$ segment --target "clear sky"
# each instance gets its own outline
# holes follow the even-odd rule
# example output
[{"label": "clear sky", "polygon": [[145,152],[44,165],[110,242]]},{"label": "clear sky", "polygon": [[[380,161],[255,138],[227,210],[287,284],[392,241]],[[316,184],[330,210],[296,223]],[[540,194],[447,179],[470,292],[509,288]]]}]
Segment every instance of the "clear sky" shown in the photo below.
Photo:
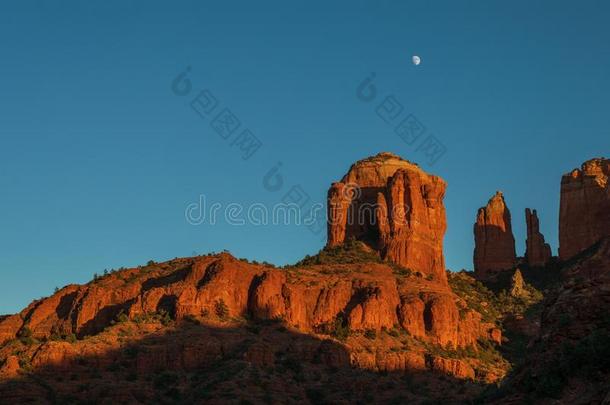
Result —
[{"label": "clear sky", "polygon": [[[192,225],[185,220],[185,208],[205,194],[208,202],[274,205],[294,185],[300,185],[313,202],[324,202],[329,183],[341,178],[353,161],[383,151],[392,151],[447,179],[448,230],[445,239],[446,262],[450,269],[472,268],[473,226],[476,211],[497,190],[504,191],[513,219],[518,254],[523,254],[525,242],[524,208],[538,208],[542,231],[556,253],[560,176],[591,157],[610,155],[609,109],[610,105],[610,3],[606,1],[514,1],[508,2],[438,1],[176,2],[112,1],[96,2],[39,0],[0,3],[0,313],[10,313],[70,282],[83,283],[102,270],[227,249],[237,256],[280,264],[292,262],[321,248],[323,239],[303,226],[235,226],[222,221]],[[418,145],[405,143],[375,110],[391,94],[403,106],[399,120],[411,113],[427,128],[420,141],[432,133],[447,150],[433,166]],[[226,141],[216,132],[210,122],[227,107],[242,124]],[[199,116],[188,104],[205,88],[218,102],[209,116]],[[245,161],[237,135],[248,128],[263,145]],[[357,86],[374,71],[377,99],[367,103],[356,96]],[[174,94],[171,81],[188,66],[192,90],[186,97]],[[284,183],[279,191],[263,186],[263,177],[278,161]],[[418,67],[410,62],[415,53],[423,60]]]}]

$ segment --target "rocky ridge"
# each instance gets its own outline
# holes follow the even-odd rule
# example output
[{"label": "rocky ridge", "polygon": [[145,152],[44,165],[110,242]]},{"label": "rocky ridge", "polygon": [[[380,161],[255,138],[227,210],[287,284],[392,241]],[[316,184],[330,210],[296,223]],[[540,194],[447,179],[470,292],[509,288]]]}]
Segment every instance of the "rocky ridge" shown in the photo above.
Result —
[{"label": "rocky ridge", "polygon": [[[564,262],[550,261],[550,251],[539,229],[537,213],[527,210],[528,239],[525,262],[516,258],[509,211],[500,192],[478,211],[475,227],[475,277],[467,272],[449,273],[444,268],[442,241],[446,227],[444,201],[445,181],[392,154],[382,153],[355,163],[344,177],[329,189],[328,245],[317,254],[285,268],[248,262],[225,253],[178,259],[108,273],[84,285],[68,285],[47,298],[36,300],[17,315],[0,316],[0,398],[9,402],[68,403],[94,399],[101,403],[224,403],[229,398],[257,402],[292,402],[315,403],[365,400],[370,403],[439,401],[524,402],[552,403],[556,398],[571,403],[599,403],[609,394],[603,385],[610,372],[608,300],[610,249],[604,226],[586,230],[574,222],[574,216],[587,210],[591,215],[584,223],[603,223],[607,202],[607,159],[595,159],[584,164],[582,171],[562,180],[561,248],[571,259]],[[565,235],[571,228],[595,242],[584,248],[583,242]],[[504,379],[512,364],[519,364],[498,390],[491,384]]]}]

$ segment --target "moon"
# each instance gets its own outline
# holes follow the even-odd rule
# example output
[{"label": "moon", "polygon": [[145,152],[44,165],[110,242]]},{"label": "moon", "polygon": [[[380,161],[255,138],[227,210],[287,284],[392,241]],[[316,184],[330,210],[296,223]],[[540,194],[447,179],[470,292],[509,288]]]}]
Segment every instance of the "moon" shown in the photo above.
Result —
[{"label": "moon", "polygon": [[419,56],[415,55],[413,56],[412,57],[412,63],[416,66],[420,64],[421,62],[421,58]]}]

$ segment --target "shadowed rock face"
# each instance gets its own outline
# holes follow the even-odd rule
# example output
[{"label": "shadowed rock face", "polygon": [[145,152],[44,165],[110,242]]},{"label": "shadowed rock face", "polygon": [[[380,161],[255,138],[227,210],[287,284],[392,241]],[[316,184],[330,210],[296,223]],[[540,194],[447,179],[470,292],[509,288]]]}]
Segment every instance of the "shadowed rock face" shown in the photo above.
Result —
[{"label": "shadowed rock face", "polygon": [[598,158],[582,163],[581,169],[575,169],[562,177],[561,186],[560,214],[559,221],[559,256],[561,260],[567,260],[591,246],[605,236],[610,235],[610,188],[609,184],[610,168],[610,159]]},{"label": "shadowed rock face", "polygon": [[[450,397],[457,402],[464,402],[478,394],[483,386],[462,380],[479,378],[480,371],[473,362],[438,356],[425,356],[419,351],[383,350],[385,336],[371,340],[360,337],[367,349],[352,353],[340,342],[287,329],[276,322],[257,323],[248,328],[238,323],[204,324],[192,321],[173,324],[169,329],[154,321],[137,323],[126,321],[114,325],[95,337],[74,342],[50,341],[32,347],[18,357],[9,353],[4,364],[0,361],[0,402],[8,404],[36,403],[40,404],[94,403],[119,404],[220,404],[231,403],[236,398],[248,403],[316,403],[322,397],[326,403],[357,403],[367,397],[371,403],[387,404],[400,397],[403,403],[418,403]],[[30,373],[24,375],[20,365],[29,356],[33,357]],[[425,386],[431,389],[415,391],[412,386]],[[11,350],[0,349],[0,358]],[[450,376],[440,377],[439,372]]]},{"label": "shadowed rock face", "polygon": [[[610,320],[608,316],[610,305],[610,237],[605,237],[569,262],[561,269],[562,279],[559,285],[546,297],[540,318],[540,326],[520,366],[516,368],[511,378],[505,382],[505,395],[496,403],[517,403],[514,399],[519,397],[519,392],[535,390],[541,387],[544,393],[554,391],[553,398],[556,403],[606,404],[609,393],[607,383],[610,379]],[[553,385],[549,388],[548,381],[553,381]]]},{"label": "shadowed rock face", "polygon": [[352,238],[366,243],[380,253],[381,257],[403,266],[430,276],[442,283],[446,283],[445,265],[442,248],[446,225],[445,209],[443,205],[446,183],[439,177],[427,174],[416,165],[389,153],[381,153],[376,156],[359,161],[353,165],[341,181],[333,184],[328,193],[328,247],[337,246]]},{"label": "shadowed rock face", "polygon": [[502,193],[498,191],[488,202],[486,206],[479,209],[474,227],[475,244],[474,257],[474,265],[475,273],[478,278],[484,279],[496,272],[513,268],[516,264],[515,240],[512,231],[510,212],[506,204]]},{"label": "shadowed rock face", "polygon": [[547,265],[551,257],[551,250],[550,245],[546,243],[543,235],[539,230],[539,221],[536,210],[531,211],[528,207],[525,212],[527,228],[526,253],[525,256],[528,265],[532,267],[541,267]]}]

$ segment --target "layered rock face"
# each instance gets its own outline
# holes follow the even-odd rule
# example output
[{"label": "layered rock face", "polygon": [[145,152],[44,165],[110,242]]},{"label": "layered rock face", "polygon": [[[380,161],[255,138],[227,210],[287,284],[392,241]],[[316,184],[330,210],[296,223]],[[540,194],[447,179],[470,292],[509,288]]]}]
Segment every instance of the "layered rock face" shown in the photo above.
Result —
[{"label": "layered rock face", "polygon": [[609,184],[610,168],[610,159],[596,158],[582,164],[581,169],[576,169],[562,177],[561,186],[559,229],[559,256],[561,260],[568,260],[591,246],[605,236],[610,235],[610,188]]},{"label": "layered rock face", "polygon": [[[478,338],[489,338],[493,325],[483,323],[478,313],[467,310],[464,303],[448,289],[436,283],[411,275],[409,284],[397,277],[389,266],[374,263],[351,265],[337,265],[330,269],[326,265],[289,271],[244,263],[227,254],[194,260],[180,259],[171,263],[175,270],[170,272],[156,271],[139,275],[137,280],[130,279],[137,269],[126,271],[119,276],[108,276],[100,281],[81,286],[71,285],[64,288],[51,297],[35,302],[19,314],[0,320],[0,344],[16,337],[26,329],[33,338],[45,340],[54,335],[74,335],[81,337],[98,334],[122,313],[133,319],[147,314],[163,312],[178,320],[203,314],[214,314],[221,302],[227,317],[249,316],[256,319],[281,320],[301,331],[313,333],[320,331],[339,319],[352,331],[359,331],[389,329],[399,325],[412,335],[443,346],[460,347],[475,345]],[[460,318],[458,307],[464,313]]]},{"label": "layered rock face", "polygon": [[541,267],[547,265],[551,258],[551,250],[550,245],[546,243],[543,235],[539,229],[539,221],[536,210],[531,211],[528,207],[525,212],[527,231],[526,249],[525,258],[529,266],[534,267]]},{"label": "layered rock face", "polygon": [[478,278],[485,279],[492,275],[498,271],[514,268],[516,264],[516,259],[515,240],[512,231],[510,212],[506,204],[502,193],[498,191],[488,202],[486,206],[479,209],[474,227],[475,244],[474,257],[474,265],[475,273]]},{"label": "layered rock face", "polygon": [[[495,324],[483,322],[479,313],[471,309],[447,287],[414,274],[398,275],[389,265],[374,263],[320,265],[282,269],[246,263],[226,254],[177,260],[139,269],[129,269],[105,276],[87,285],[69,285],[50,297],[35,302],[19,314],[0,319],[0,396],[16,404],[44,394],[32,394],[30,385],[19,392],[7,381],[23,373],[26,366],[43,376],[56,389],[72,394],[71,384],[56,388],[53,376],[67,372],[83,374],[79,382],[89,381],[87,369],[109,370],[118,366],[132,374],[139,389],[160,372],[189,373],[225,367],[237,361],[236,369],[274,368],[285,361],[311,371],[327,367],[342,368],[342,373],[387,372],[396,374],[431,372],[447,374],[462,379],[495,380],[506,371],[489,365],[482,366],[476,356],[454,359],[428,350],[429,345],[439,345],[446,349],[468,348],[475,354],[483,341],[500,343],[501,333]],[[137,403],[130,397],[134,385],[119,384],[112,397],[116,402]],[[342,342],[335,338],[339,327],[349,331]],[[154,392],[143,390],[139,395],[153,403]],[[110,377],[123,381],[125,376],[119,370]],[[212,370],[210,378],[217,378]]]},{"label": "layered rock face", "polygon": [[381,256],[400,265],[430,276],[446,284],[446,278],[443,253],[443,239],[446,229],[446,218],[443,203],[446,184],[441,178],[426,173],[416,165],[389,153],[381,153],[376,156],[359,161],[353,165],[341,181],[332,185],[328,194],[328,247],[337,246],[352,238],[362,241],[380,252]]}]

